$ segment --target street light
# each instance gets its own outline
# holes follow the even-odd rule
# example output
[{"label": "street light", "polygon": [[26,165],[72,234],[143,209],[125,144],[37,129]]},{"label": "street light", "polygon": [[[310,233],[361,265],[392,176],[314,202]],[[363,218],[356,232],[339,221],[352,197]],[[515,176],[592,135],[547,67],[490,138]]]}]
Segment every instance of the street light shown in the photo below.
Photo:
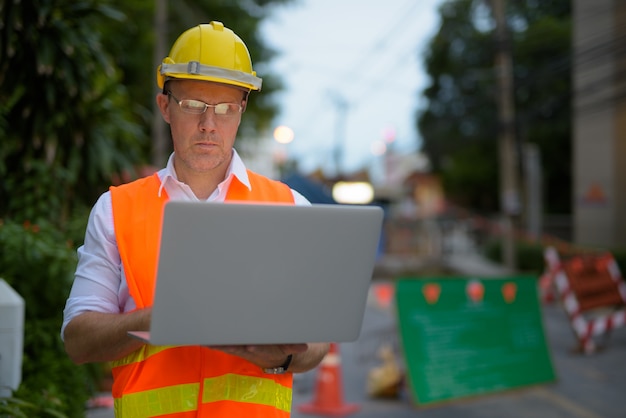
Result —
[{"label": "street light", "polygon": [[371,184],[367,182],[353,182],[339,181],[332,187],[332,196],[336,202],[344,204],[368,204],[372,202],[374,197],[374,190]]},{"label": "street light", "polygon": [[290,128],[284,125],[280,125],[274,129],[273,135],[275,140],[279,143],[284,144],[288,144],[292,142],[294,138],[294,131]]}]

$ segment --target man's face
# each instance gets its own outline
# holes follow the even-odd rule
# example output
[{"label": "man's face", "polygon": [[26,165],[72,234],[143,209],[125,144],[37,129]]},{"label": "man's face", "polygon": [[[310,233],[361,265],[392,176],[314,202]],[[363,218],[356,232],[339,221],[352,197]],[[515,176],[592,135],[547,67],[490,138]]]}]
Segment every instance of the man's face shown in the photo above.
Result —
[{"label": "man's face", "polygon": [[241,112],[231,115],[216,115],[214,107],[209,107],[201,114],[186,113],[177,102],[190,99],[213,105],[221,103],[233,103],[243,106],[243,92],[235,88],[210,82],[190,80],[171,80],[167,85],[168,95],[159,94],[157,101],[163,117],[166,122],[170,124],[175,156],[174,164],[180,180],[184,181],[185,175],[221,171],[225,171],[230,163],[232,155],[232,150],[241,118]]}]

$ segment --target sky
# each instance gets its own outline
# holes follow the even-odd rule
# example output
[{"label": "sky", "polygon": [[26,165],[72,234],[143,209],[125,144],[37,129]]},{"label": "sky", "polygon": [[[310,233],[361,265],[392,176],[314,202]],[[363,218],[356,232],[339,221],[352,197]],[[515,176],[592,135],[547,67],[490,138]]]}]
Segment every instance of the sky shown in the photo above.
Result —
[{"label": "sky", "polygon": [[420,141],[415,126],[415,111],[424,105],[420,92],[426,87],[428,80],[422,69],[423,50],[440,25],[437,10],[443,0],[296,0],[291,4],[277,7],[275,13],[265,21],[261,31],[267,44],[278,52],[270,65],[271,70],[282,77],[286,89],[275,97],[282,110],[275,120],[275,126],[286,125],[294,131],[294,140],[283,148],[289,158],[297,160],[301,172],[306,174],[320,168],[328,175],[336,174],[338,154],[340,173],[347,174],[363,169],[375,171],[382,157],[373,154],[372,149],[380,150],[380,144],[385,144],[398,153],[413,153],[419,149]]}]

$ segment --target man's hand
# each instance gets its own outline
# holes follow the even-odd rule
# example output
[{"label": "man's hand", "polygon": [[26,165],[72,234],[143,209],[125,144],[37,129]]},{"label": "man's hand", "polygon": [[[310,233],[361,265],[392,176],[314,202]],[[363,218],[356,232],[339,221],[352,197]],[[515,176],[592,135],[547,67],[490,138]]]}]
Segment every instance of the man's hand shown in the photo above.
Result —
[{"label": "man's hand", "polygon": [[304,372],[316,366],[328,351],[329,344],[325,343],[303,343],[299,344],[259,345],[214,346],[209,348],[211,348],[240,357],[262,368],[271,368],[278,367],[285,363],[288,355],[292,355],[293,359],[288,371],[293,372]]}]

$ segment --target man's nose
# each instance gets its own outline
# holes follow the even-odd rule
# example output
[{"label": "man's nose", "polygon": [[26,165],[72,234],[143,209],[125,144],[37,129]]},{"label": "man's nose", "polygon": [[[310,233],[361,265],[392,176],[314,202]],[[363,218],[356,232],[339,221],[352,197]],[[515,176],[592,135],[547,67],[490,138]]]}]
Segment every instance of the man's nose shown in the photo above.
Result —
[{"label": "man's nose", "polygon": [[214,112],[214,108],[208,108],[205,112],[200,115],[199,126],[201,130],[215,130],[217,122],[217,118]]}]

